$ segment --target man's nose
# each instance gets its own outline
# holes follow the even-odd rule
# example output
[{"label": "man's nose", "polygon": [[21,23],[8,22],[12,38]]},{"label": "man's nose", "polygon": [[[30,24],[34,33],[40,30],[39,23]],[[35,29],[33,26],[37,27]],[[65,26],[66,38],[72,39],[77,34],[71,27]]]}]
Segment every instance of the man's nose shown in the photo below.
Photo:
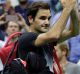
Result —
[{"label": "man's nose", "polygon": [[45,22],[46,24],[50,24],[48,19],[46,19]]},{"label": "man's nose", "polygon": [[15,27],[13,27],[12,29],[14,32],[15,28]]}]

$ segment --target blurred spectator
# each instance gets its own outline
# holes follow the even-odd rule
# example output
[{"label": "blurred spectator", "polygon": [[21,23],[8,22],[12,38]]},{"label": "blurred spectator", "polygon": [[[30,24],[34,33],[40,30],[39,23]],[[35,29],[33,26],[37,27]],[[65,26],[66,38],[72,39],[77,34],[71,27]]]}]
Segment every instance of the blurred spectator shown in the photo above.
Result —
[{"label": "blurred spectator", "polygon": [[6,0],[0,0],[0,14],[1,16],[4,12],[4,5],[6,4]]},{"label": "blurred spectator", "polygon": [[[29,29],[28,25],[27,25],[25,20],[24,19],[21,15],[21,14],[15,12],[15,11],[11,6],[8,12],[9,13],[5,13],[0,16],[0,24],[4,24],[8,21],[13,21],[18,22],[18,24],[21,24],[19,25],[23,27],[21,28],[25,30],[23,31],[28,31]],[[0,29],[3,30],[4,30],[4,26],[2,26],[4,25],[0,26]]]},{"label": "blurred spectator", "polygon": [[55,12],[57,13],[62,10],[62,6],[60,0],[59,0],[55,6]]},{"label": "blurred spectator", "polygon": [[51,12],[52,17],[54,17],[55,13],[56,15],[56,11],[55,7],[59,0],[50,0]]},{"label": "blurred spectator", "polygon": [[28,21],[27,15],[28,11],[27,7],[28,9],[28,0],[19,0],[19,5],[15,7],[15,10],[16,12],[21,14],[26,21],[28,25],[29,24]]},{"label": "blurred spectator", "polygon": [[54,10],[55,14],[57,11],[56,6],[59,2],[59,0],[51,0],[51,2],[50,2],[52,13]]},{"label": "blurred spectator", "polygon": [[[9,35],[13,34],[12,33],[21,31],[21,27],[18,23],[13,21],[11,21],[7,22],[5,25],[4,23],[5,27],[5,36],[4,41],[0,40],[0,48],[4,47],[5,44]],[[14,40],[15,42],[15,39],[11,40],[13,41]]]},{"label": "blurred spectator", "polygon": [[5,23],[5,19],[4,18],[6,14],[2,14],[0,17],[0,40],[4,41],[4,35],[5,37],[4,32],[4,26],[3,26]]},{"label": "blurred spectator", "polygon": [[[68,47],[66,43],[59,43],[61,44],[57,44],[55,47],[56,52],[59,59],[60,64],[63,72],[63,74],[80,74],[80,66],[67,60],[67,57],[69,53],[69,51]],[[57,69],[55,62],[54,64]],[[59,73],[58,72],[58,74],[59,74]]]},{"label": "blurred spectator", "polygon": [[15,6],[19,5],[19,1],[17,0],[10,0],[11,4],[11,6],[15,7]]},{"label": "blurred spectator", "polygon": [[19,19],[16,13],[14,8],[10,6],[7,11],[0,16],[0,23],[4,22],[5,23],[7,21],[11,21],[9,20],[14,21],[18,21]]},{"label": "blurred spectator", "polygon": [[3,6],[4,5],[0,4],[0,15],[2,15],[4,11]]},{"label": "blurred spectator", "polygon": [[12,20],[13,21],[18,21],[19,19],[16,13],[14,8],[12,7],[10,7],[7,12],[7,14],[5,20],[8,21]]},{"label": "blurred spectator", "polygon": [[80,50],[80,16],[79,18],[80,14],[80,0],[77,0],[77,4],[75,10],[76,8],[78,19],[79,23],[78,21],[79,25],[79,35],[77,35],[77,36],[72,38],[68,40],[68,43],[70,51],[70,55],[68,59],[70,59],[68,60],[75,63],[79,63],[78,62],[80,59],[80,52],[79,54]]},{"label": "blurred spectator", "polygon": [[[0,33],[1,36],[4,35],[4,40],[0,40],[0,49],[3,48],[8,38],[8,36],[12,34],[13,33],[22,31],[21,30],[21,26],[16,22],[12,21],[8,21],[8,22],[4,24],[5,30],[5,35],[3,34],[1,35]],[[0,71],[3,70],[3,65],[1,59],[0,60]],[[13,37],[11,41],[11,43],[15,43],[13,42],[16,41],[18,37],[16,36],[17,37]]]},{"label": "blurred spectator", "polygon": [[68,40],[69,50],[70,48],[70,53],[69,58],[68,56],[69,61],[76,63],[78,63],[78,62],[80,59],[80,35],[77,36],[72,38]]}]

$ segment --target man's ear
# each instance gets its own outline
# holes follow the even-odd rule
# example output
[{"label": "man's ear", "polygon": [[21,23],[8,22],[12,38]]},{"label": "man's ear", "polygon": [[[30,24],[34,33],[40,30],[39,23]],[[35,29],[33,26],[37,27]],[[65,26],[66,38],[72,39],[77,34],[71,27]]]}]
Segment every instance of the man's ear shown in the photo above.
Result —
[{"label": "man's ear", "polygon": [[33,20],[32,16],[28,16],[29,21],[30,25],[33,21]]}]

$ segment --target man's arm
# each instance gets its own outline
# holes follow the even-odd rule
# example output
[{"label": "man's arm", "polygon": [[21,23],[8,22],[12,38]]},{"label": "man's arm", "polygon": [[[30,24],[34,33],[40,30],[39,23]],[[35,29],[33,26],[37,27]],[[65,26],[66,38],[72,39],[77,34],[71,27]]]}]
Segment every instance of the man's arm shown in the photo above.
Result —
[{"label": "man's arm", "polygon": [[7,22],[5,20],[4,22],[5,16],[6,18],[7,13],[5,13],[1,15],[0,18],[0,25],[1,25],[5,23]]},{"label": "man's arm", "polygon": [[35,41],[35,45],[37,46],[47,43],[58,40],[60,37],[66,25],[67,20],[69,15],[75,4],[75,0],[66,0],[65,6],[62,12],[62,14],[59,19],[51,29],[46,33],[40,34]]},{"label": "man's arm", "polygon": [[67,30],[63,31],[62,35],[59,41],[57,42],[61,42],[66,40],[70,38],[79,34],[79,23],[78,18],[76,14],[76,12],[77,11],[73,10],[71,12],[71,19],[70,26],[69,30]]},{"label": "man's arm", "polygon": [[72,27],[71,36],[75,36],[79,34],[79,21],[75,10],[72,10],[71,14],[72,24],[73,24]]},{"label": "man's arm", "polygon": [[18,22],[22,27],[23,29],[24,27],[25,31],[30,31],[28,24],[26,24],[26,22],[24,18],[23,18],[21,14],[17,13],[18,16],[20,20]]}]

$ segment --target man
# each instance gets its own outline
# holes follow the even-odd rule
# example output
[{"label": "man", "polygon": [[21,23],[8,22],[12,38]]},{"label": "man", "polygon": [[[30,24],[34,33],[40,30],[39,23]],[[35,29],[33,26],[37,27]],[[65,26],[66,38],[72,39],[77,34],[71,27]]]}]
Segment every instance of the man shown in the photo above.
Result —
[{"label": "man", "polygon": [[[4,47],[5,44],[7,40],[8,36],[9,36],[13,33],[22,31],[21,30],[21,27],[18,23],[13,21],[10,21],[8,22],[3,25],[5,29],[5,34],[4,32],[5,37],[4,35],[4,41],[2,40],[0,40],[0,48]],[[16,38],[13,38],[13,40],[14,42]]]},{"label": "man", "polygon": [[[59,59],[59,62],[61,66],[63,73],[64,74],[80,74],[80,66],[67,60],[67,58],[69,55],[69,50],[67,45],[64,41],[63,43],[60,43],[55,46],[55,48],[57,55]],[[54,62],[55,67],[56,65]],[[56,67],[56,68],[57,68],[58,67]]]},{"label": "man", "polygon": [[[57,42],[61,35],[63,30],[64,30],[65,26],[65,24],[69,15],[69,14],[73,8],[75,4],[75,1],[73,0],[74,1],[69,1],[69,2],[68,4],[68,0],[64,3],[66,3],[62,13],[62,15],[58,21],[58,23],[57,21],[54,27],[52,27],[48,32],[49,26],[49,21],[51,16],[50,12],[49,7],[46,3],[38,2],[33,3],[31,7],[30,5],[30,11],[28,15],[30,26],[30,30],[32,30],[28,33],[22,35],[19,40],[19,54],[20,58],[27,61],[29,65],[30,69],[29,67],[30,72],[35,73],[36,71],[39,72],[39,70],[43,70],[44,68],[42,64],[46,61],[44,61],[46,57],[47,62],[49,61],[47,60],[50,59],[51,62],[48,63],[46,64],[51,67],[52,59],[51,56],[52,58],[52,50],[50,49],[46,49],[50,47],[49,44],[46,43],[50,43],[53,42],[54,44],[52,45],[56,44],[54,43]],[[35,61],[30,61],[35,59],[33,58],[35,58],[38,57],[37,59],[38,65],[36,63],[35,66],[31,65],[32,62],[33,64],[37,62]],[[29,52],[29,49],[31,49],[31,47],[33,52]],[[44,57],[44,53],[45,54],[45,58],[41,58]],[[45,67],[46,62],[44,65]],[[48,58],[48,54],[49,56],[49,58]],[[42,69],[40,68],[43,67]],[[38,59],[39,58],[41,59]],[[43,62],[40,62],[41,61]]]},{"label": "man", "polygon": [[[10,21],[4,24],[5,28],[4,26],[5,30],[5,33],[3,34],[4,36],[4,40],[0,40],[0,52],[2,49],[5,45],[8,39],[8,38],[12,33],[19,32],[21,31],[21,27],[18,23],[13,21]],[[13,37],[11,40],[11,44],[8,45],[12,46],[15,41],[16,41],[18,37],[16,36],[17,37]],[[1,54],[0,56],[0,71],[3,70],[3,63],[1,59]],[[9,54],[5,53],[6,56]]]},{"label": "man", "polygon": [[28,8],[27,10],[28,6],[28,0],[19,0],[19,5],[15,7],[15,10],[16,12],[21,14],[25,20],[28,25],[27,12],[28,14]]},{"label": "man", "polygon": [[30,25],[30,32],[23,34],[19,39],[19,43],[18,50],[19,56],[22,60],[26,60],[28,65],[28,70],[27,70],[30,74],[34,73],[35,74],[53,74],[53,73],[49,71],[49,67],[52,72],[52,67],[53,59],[52,52],[53,48],[49,47],[52,46],[49,44],[53,43],[53,47],[60,38],[61,36],[62,38],[62,33],[65,27],[65,24],[69,15],[75,4],[75,0],[65,0],[66,2],[65,1],[65,6],[63,10],[62,14],[60,18],[53,27],[49,30],[50,21],[49,23],[49,21],[51,17],[50,10],[50,8],[48,4],[46,3],[40,2],[36,2],[32,4],[29,8],[29,12],[28,16]]}]

